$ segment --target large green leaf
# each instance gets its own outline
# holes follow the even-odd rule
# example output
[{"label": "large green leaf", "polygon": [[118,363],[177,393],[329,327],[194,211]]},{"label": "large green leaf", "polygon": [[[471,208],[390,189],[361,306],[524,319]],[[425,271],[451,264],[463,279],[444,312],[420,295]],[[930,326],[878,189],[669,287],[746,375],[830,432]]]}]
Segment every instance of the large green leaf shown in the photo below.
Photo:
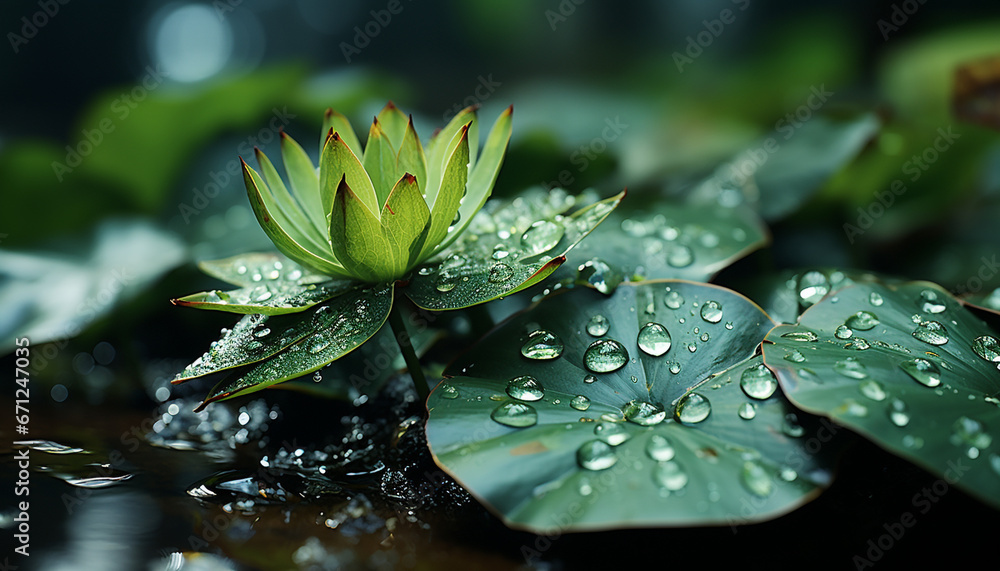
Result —
[{"label": "large green leaf", "polygon": [[990,291],[967,295],[962,298],[963,302],[978,308],[1000,314],[1000,286]]},{"label": "large green leaf", "polygon": [[[585,287],[554,295],[506,322],[445,371],[450,376],[429,397],[428,441],[437,462],[510,525],[538,532],[665,525],[720,524],[765,520],[785,512],[814,497],[831,479],[826,457],[834,448],[823,444],[833,435],[811,432],[776,389],[777,381],[753,353],[773,323],[757,306],[739,294],[719,287],[682,281],[661,281],[620,287],[610,298]],[[666,330],[670,339],[655,335]]]},{"label": "large green leaf", "polygon": [[334,132],[327,140],[320,157],[320,177],[319,184],[322,191],[322,212],[325,223],[323,227],[328,229],[330,221],[327,217],[332,213],[335,197],[339,186],[344,179],[372,216],[378,217],[382,203],[376,195],[376,191],[369,173],[338,133]]},{"label": "large green leaf", "polygon": [[625,196],[625,192],[582,208],[567,216],[562,215],[577,202],[562,191],[545,192],[535,191],[508,202],[496,202],[492,207],[479,212],[474,222],[441,262],[424,265],[413,276],[406,293],[419,307],[432,310],[456,309],[471,306],[514,293],[535,284],[548,275],[565,260],[565,254],[607,217]]},{"label": "large green leaf", "polygon": [[282,256],[272,253],[246,253],[219,260],[205,260],[198,263],[198,267],[205,273],[218,279],[234,285],[246,287],[255,285],[265,280],[277,280],[303,284],[317,283],[329,280],[328,276],[316,273]]},{"label": "large green leaf", "polygon": [[426,256],[433,252],[446,236],[459,211],[462,199],[465,194],[468,177],[467,165],[470,159],[468,128],[464,126],[456,135],[457,141],[455,147],[448,159],[440,185],[433,196],[427,194],[426,201],[431,209],[431,218],[428,236],[423,248],[421,255]]},{"label": "large green leaf", "polygon": [[685,279],[703,282],[737,259],[767,243],[769,239],[767,230],[753,211],[745,206],[728,207],[717,204],[694,204],[667,202],[653,202],[640,211],[616,212],[573,251],[568,264],[556,272],[553,280],[588,282],[607,294],[622,280],[665,279]]},{"label": "large green leaf", "polygon": [[216,401],[261,390],[275,384],[316,371],[353,350],[373,336],[382,326],[391,308],[393,299],[393,289],[391,285],[381,285],[370,288],[356,290],[335,298],[311,313],[310,322],[314,332],[262,362],[247,369],[240,369],[214,386],[199,408]]},{"label": "large green leaf", "polygon": [[827,297],[803,313],[798,325],[781,325],[768,334],[763,352],[767,365],[775,370],[788,397],[802,409],[831,417],[886,449],[943,477],[994,506],[1000,507],[1000,361],[997,335],[939,286],[922,281],[893,286],[872,283],[858,284]]},{"label": "large green leaf", "polygon": [[388,244],[393,262],[393,275],[402,275],[416,263],[428,234],[430,217],[430,212],[421,194],[415,176],[407,174],[400,179],[388,197],[381,213],[382,230]]},{"label": "large green leaf", "polygon": [[343,265],[355,276],[372,282],[393,277],[393,259],[388,241],[383,233],[383,228],[379,220],[353,191],[346,181],[342,178],[333,203],[331,216],[330,231],[331,242],[334,252]]},{"label": "large green leaf", "polygon": [[260,283],[230,291],[214,290],[198,293],[171,300],[176,305],[235,313],[275,315],[300,312],[326,300],[343,294],[358,285],[357,281],[346,279],[331,280],[317,284],[299,284],[295,282],[276,279],[262,279]]}]

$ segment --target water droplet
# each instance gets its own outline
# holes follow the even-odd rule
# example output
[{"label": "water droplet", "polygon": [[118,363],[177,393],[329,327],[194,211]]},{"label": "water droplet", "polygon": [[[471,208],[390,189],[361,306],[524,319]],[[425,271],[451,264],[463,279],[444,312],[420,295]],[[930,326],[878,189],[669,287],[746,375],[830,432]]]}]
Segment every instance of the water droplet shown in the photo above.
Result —
[{"label": "water droplet", "polygon": [[246,274],[248,270],[247,266],[243,265],[239,265],[236,269],[237,273],[241,275],[242,275]]},{"label": "water droplet", "polygon": [[522,355],[528,358],[538,360],[546,360],[558,358],[562,353],[564,349],[564,345],[561,339],[553,333],[546,330],[538,330],[531,333],[521,349]]},{"label": "water droplet", "polygon": [[629,356],[627,351],[623,345],[617,341],[612,339],[603,339],[594,342],[586,350],[584,356],[584,363],[588,370],[599,373],[605,373],[614,371],[624,366],[628,361]]},{"label": "water droplet", "polygon": [[313,375],[312,380],[316,383],[322,382],[323,378],[322,374],[320,371],[316,371]]},{"label": "water droplet", "polygon": [[459,393],[458,389],[454,386],[448,383],[444,383],[441,387],[440,392],[442,398],[449,399],[455,399],[459,397]]},{"label": "water droplet", "polygon": [[729,321],[731,322],[726,322],[725,327],[727,330],[731,330],[735,327],[734,326],[733,322]]},{"label": "water droplet", "polygon": [[944,312],[946,307],[941,297],[938,292],[932,289],[925,289],[919,293],[920,299],[919,303],[922,311],[926,313],[936,314]]},{"label": "water droplet", "polygon": [[597,377],[589,374],[584,377],[584,383],[589,384],[591,384],[597,381]]},{"label": "water droplet", "polygon": [[585,411],[589,409],[591,405],[591,402],[589,398],[583,395],[577,395],[570,400],[570,406],[574,409],[580,411]]},{"label": "water droplet", "polygon": [[740,381],[740,387],[746,395],[754,399],[763,400],[768,398],[774,394],[777,388],[777,382],[772,372],[763,363],[746,368],[743,372]]},{"label": "water droplet", "polygon": [[648,441],[645,449],[648,456],[652,459],[659,462],[663,462],[671,460],[675,455],[675,450],[670,440],[663,436],[655,434]]},{"label": "water droplet", "polygon": [[902,442],[905,447],[911,449],[919,449],[923,447],[924,443],[923,439],[921,437],[908,434],[903,436]]},{"label": "water droplet", "polygon": [[580,466],[586,469],[596,471],[607,469],[614,465],[617,461],[617,457],[611,446],[607,443],[598,439],[584,442],[577,450],[577,459]]},{"label": "water droplet", "polygon": [[871,347],[870,343],[866,339],[859,337],[853,339],[853,341],[844,347],[847,348],[859,351],[867,350]]},{"label": "water droplet", "polygon": [[842,361],[837,361],[833,367],[834,371],[847,378],[858,380],[868,378],[868,374],[865,366],[852,357],[849,357]]},{"label": "water droplet", "polygon": [[271,331],[269,328],[265,327],[263,328],[258,330],[254,332],[254,336],[258,338],[262,338],[268,335]]},{"label": "water droplet", "polygon": [[492,254],[492,258],[495,260],[502,260],[508,257],[511,254],[506,250],[504,249],[502,244],[497,244]]},{"label": "water droplet", "polygon": [[259,302],[263,302],[268,300],[273,297],[273,293],[269,290],[264,290],[255,297],[253,301]]},{"label": "water droplet", "polygon": [[749,420],[753,419],[756,415],[756,406],[752,403],[747,402],[742,404],[738,409],[738,414],[741,418],[745,420]]},{"label": "water droplet", "polygon": [[676,407],[676,418],[682,422],[692,424],[704,421],[711,414],[711,403],[706,397],[696,392],[691,392],[684,396],[678,403]]},{"label": "water droplet", "polygon": [[666,258],[669,265],[675,268],[681,268],[689,266],[694,262],[694,253],[690,247],[683,245],[670,243],[667,247],[667,253]]},{"label": "water droplet", "polygon": [[671,290],[668,289],[664,297],[664,304],[669,308],[674,310],[678,309],[683,306],[685,301],[683,297],[679,292]]},{"label": "water droplet", "polygon": [[986,429],[982,422],[965,416],[960,416],[955,422],[952,427],[953,431],[951,439],[952,443],[956,445],[964,444],[970,447],[981,450],[989,447],[992,442],[992,437]]},{"label": "water droplet", "polygon": [[722,320],[723,313],[721,305],[716,301],[709,300],[704,303],[701,308],[700,311],[701,318],[705,321],[711,323],[718,323]]},{"label": "water droplet", "polygon": [[994,337],[986,335],[977,337],[972,344],[973,349],[979,357],[987,361],[994,362],[1000,362],[1000,342]]},{"label": "water droplet", "polygon": [[788,436],[796,438],[800,437],[804,434],[805,430],[800,424],[797,416],[793,413],[789,413],[785,415],[782,430]]},{"label": "water droplet", "polygon": [[625,418],[630,421],[643,426],[651,426],[661,423],[666,417],[666,413],[662,405],[652,403],[637,399],[628,402],[624,407],[623,411]]},{"label": "water droplet", "polygon": [[653,356],[661,356],[669,351],[671,344],[671,337],[667,329],[662,325],[658,323],[646,323],[640,330],[638,334],[637,342],[640,349],[647,354]]},{"label": "water droplet", "polygon": [[806,360],[802,353],[796,350],[790,353],[786,354],[783,358],[788,361],[799,363],[803,362]]},{"label": "water droplet", "polygon": [[940,346],[946,344],[949,340],[947,331],[942,323],[935,321],[922,321],[912,333],[913,337],[932,345]]},{"label": "water droplet", "polygon": [[782,338],[786,338],[793,341],[802,342],[816,342],[818,338],[817,334],[811,331],[805,330],[793,331],[781,335]]},{"label": "water droplet", "polygon": [[603,336],[609,331],[610,325],[609,320],[604,316],[600,314],[595,314],[589,321],[586,327],[587,332],[592,336],[597,337]]},{"label": "water droplet", "polygon": [[669,369],[672,374],[677,374],[681,371],[681,367],[680,363],[675,361],[670,363]]},{"label": "water droplet", "polygon": [[448,292],[454,289],[458,282],[458,277],[446,272],[443,272],[439,275],[435,285],[436,290],[442,293]]},{"label": "water droplet", "polygon": [[543,253],[551,249],[557,245],[564,233],[564,226],[550,221],[536,221],[521,235],[521,245],[528,253],[528,255],[534,255]]},{"label": "water droplet", "polygon": [[768,497],[773,491],[773,483],[767,472],[759,463],[752,461],[746,461],[743,465],[741,473],[741,478],[742,482],[750,492],[759,497]]},{"label": "water droplet", "polygon": [[925,386],[933,388],[941,385],[941,371],[932,361],[921,358],[915,358],[900,363],[900,368],[916,381]]},{"label": "water droplet", "polygon": [[312,337],[307,343],[307,348],[310,353],[315,354],[322,352],[332,344],[332,339],[329,337],[323,334]]},{"label": "water droplet", "polygon": [[854,332],[847,326],[842,324],[836,328],[835,333],[835,337],[839,339],[844,340],[851,338]]},{"label": "water droplet", "polygon": [[581,478],[578,486],[578,490],[579,494],[583,496],[587,496],[591,495],[593,491],[593,487],[588,479],[584,478]]},{"label": "water droplet", "polygon": [[886,399],[887,395],[882,384],[873,379],[866,379],[859,384],[858,387],[862,395],[874,401],[882,401]]},{"label": "water droplet", "polygon": [[817,302],[830,291],[830,285],[826,276],[822,273],[818,271],[809,271],[801,275],[798,284],[798,293],[801,304],[807,307]]},{"label": "water droplet", "polygon": [[531,405],[519,402],[507,402],[497,407],[491,414],[491,418],[498,423],[515,428],[522,428],[536,425],[538,417],[537,412]]},{"label": "water droplet", "polygon": [[653,478],[655,483],[662,488],[669,491],[678,491],[684,488],[688,481],[688,475],[678,463],[673,461],[658,462],[654,467],[653,472]]},{"label": "water droplet", "polygon": [[629,439],[631,435],[621,424],[614,422],[602,422],[595,427],[594,434],[607,443],[612,446],[617,446]]},{"label": "water droplet", "polygon": [[426,276],[432,274],[434,271],[434,269],[428,266],[423,266],[425,267],[421,267],[418,271],[418,274],[422,276]]},{"label": "water droplet", "polygon": [[878,307],[882,305],[884,301],[882,296],[876,292],[871,292],[869,297],[869,301],[872,306]]},{"label": "water droplet", "polygon": [[604,294],[610,294],[621,282],[623,278],[620,272],[611,268],[605,261],[595,258],[578,267],[578,275],[580,280],[585,281],[593,286],[600,292]]},{"label": "water droplet", "polygon": [[866,331],[870,330],[880,324],[880,321],[874,313],[866,311],[858,311],[846,320],[845,325],[855,330]]},{"label": "water droplet", "polygon": [[525,375],[516,377],[510,380],[506,388],[507,394],[518,400],[531,402],[541,400],[544,395],[544,390],[540,383],[533,377]]},{"label": "water droplet", "polygon": [[509,280],[513,277],[514,273],[513,269],[507,264],[500,262],[491,267],[487,280],[492,283],[503,283]]},{"label": "water droplet", "polygon": [[890,402],[887,411],[890,419],[893,424],[899,427],[904,427],[909,423],[910,418],[906,404],[901,400],[897,398],[893,398]]}]

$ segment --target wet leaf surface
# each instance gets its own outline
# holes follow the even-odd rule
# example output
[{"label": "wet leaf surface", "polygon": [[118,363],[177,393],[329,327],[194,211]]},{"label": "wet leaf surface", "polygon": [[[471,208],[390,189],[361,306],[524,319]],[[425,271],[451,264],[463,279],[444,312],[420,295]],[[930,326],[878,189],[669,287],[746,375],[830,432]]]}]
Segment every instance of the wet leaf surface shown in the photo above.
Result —
[{"label": "wet leaf surface", "polygon": [[[773,323],[761,310],[739,294],[718,287],[679,281],[663,281],[620,287],[610,298],[585,288],[554,295],[508,320],[450,367],[429,400],[428,440],[436,461],[511,526],[540,532],[662,525],[702,525],[765,520],[795,508],[818,493],[832,479],[825,454],[806,452],[803,445],[819,436],[810,420],[792,409],[777,390],[777,381],[753,353]],[[608,321],[593,333],[588,328],[598,314]],[[740,510],[746,503],[754,507],[749,513]]]},{"label": "wet leaf surface", "polygon": [[804,312],[798,325],[781,325],[768,334],[763,353],[768,366],[775,370],[788,397],[800,408],[832,418],[888,450],[927,469],[994,506],[1000,506],[1000,384],[1000,349],[996,334],[939,286],[922,281],[893,286],[870,283],[846,288]]}]

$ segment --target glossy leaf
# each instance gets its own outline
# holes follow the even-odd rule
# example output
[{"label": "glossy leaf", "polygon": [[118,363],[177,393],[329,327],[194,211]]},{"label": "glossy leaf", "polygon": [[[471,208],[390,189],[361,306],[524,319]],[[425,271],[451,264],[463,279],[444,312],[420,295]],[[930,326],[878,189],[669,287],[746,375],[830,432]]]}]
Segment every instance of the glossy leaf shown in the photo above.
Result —
[{"label": "glossy leaf", "polygon": [[978,308],[1000,314],[1000,286],[990,291],[967,295],[962,297],[962,301],[967,304]]},{"label": "glossy leaf", "polygon": [[385,279],[391,279],[394,275],[389,243],[385,236],[379,219],[369,211],[347,183],[342,179],[334,200],[331,218],[330,235],[333,249],[338,258],[353,275],[367,281],[376,282]]},{"label": "glossy leaf", "polygon": [[612,212],[625,195],[624,191],[617,195],[579,209],[569,216],[561,215],[576,203],[575,199],[560,192],[535,192],[494,207],[490,212],[480,211],[476,220],[440,263],[424,265],[413,277],[405,293],[420,307],[432,310],[456,309],[471,306],[514,293],[539,282],[565,260],[565,255]]},{"label": "glossy leaf", "polygon": [[[845,288],[821,301],[803,313],[798,325],[781,325],[768,334],[763,353],[768,366],[775,370],[788,397],[802,409],[830,417],[888,450],[927,469],[994,506],[1000,506],[1000,382],[998,335],[940,287],[926,282],[913,282],[896,286],[868,283]],[[964,467],[957,475],[955,465]]]},{"label": "glossy leaf", "polygon": [[270,386],[317,370],[357,348],[377,332],[382,326],[392,305],[393,289],[390,284],[356,290],[336,298],[312,312],[310,319],[315,333],[299,341],[268,359],[246,370],[241,369],[215,386],[199,407],[203,408],[209,403],[261,390]]},{"label": "glossy leaf", "polygon": [[175,305],[244,314],[256,314],[274,315],[300,312],[333,297],[340,295],[356,286],[358,282],[348,279],[330,281],[317,284],[297,284],[292,282],[277,280],[263,280],[259,283],[230,291],[214,290],[193,294],[172,300]]},{"label": "glossy leaf", "polygon": [[277,280],[299,284],[317,283],[329,280],[327,276],[313,272],[288,259],[273,253],[246,253],[219,260],[205,260],[198,263],[198,267],[205,273],[218,279],[237,286],[253,286],[265,280]]},{"label": "glossy leaf", "polygon": [[468,172],[467,165],[470,157],[469,152],[468,129],[463,127],[457,136],[459,140],[447,163],[440,186],[432,202],[428,199],[431,211],[431,218],[427,241],[423,247],[422,256],[429,256],[445,236],[459,211],[460,205],[466,190]]},{"label": "glossy leaf", "polygon": [[346,179],[347,183],[354,191],[355,195],[373,216],[377,217],[381,209],[372,180],[362,164],[336,132],[327,141],[320,158],[320,185],[323,195],[324,228],[328,228],[330,222],[327,216],[332,212],[334,200],[341,182]]},{"label": "glossy leaf", "polygon": [[321,195],[320,181],[312,161],[299,144],[281,130],[281,144],[282,158],[292,191],[306,214],[312,221],[315,228],[324,228],[325,214],[329,210],[324,208],[324,202]]},{"label": "glossy leaf", "polygon": [[254,151],[260,167],[262,177],[281,217],[289,223],[285,229],[297,240],[302,239],[302,244],[311,251],[318,254],[327,252],[329,248],[323,233],[304,212],[288,190],[274,166],[265,154],[255,147]]},{"label": "glossy leaf", "polygon": [[390,250],[385,254],[391,257],[394,275],[402,275],[416,263],[428,234],[430,217],[430,212],[421,194],[415,176],[407,174],[402,177],[391,192],[381,213],[382,232]]},{"label": "glossy leaf", "polygon": [[377,119],[371,126],[362,161],[363,166],[371,178],[377,200],[377,208],[373,211],[378,212],[381,208],[399,177],[397,175],[396,152],[388,138]]},{"label": "glossy leaf", "polygon": [[[753,352],[773,324],[757,306],[737,293],[713,286],[681,281],[660,281],[619,287],[611,297],[583,288],[553,295],[504,323],[445,371],[447,377],[429,397],[428,440],[435,460],[509,525],[539,533],[644,526],[734,524],[768,519],[789,511],[816,495],[832,479],[827,458],[836,446],[829,444],[819,454],[805,443],[820,440],[809,419],[797,415],[776,389],[778,383]],[[670,338],[651,339],[648,322],[657,324]],[[740,382],[748,373],[756,383],[747,395]]]}]

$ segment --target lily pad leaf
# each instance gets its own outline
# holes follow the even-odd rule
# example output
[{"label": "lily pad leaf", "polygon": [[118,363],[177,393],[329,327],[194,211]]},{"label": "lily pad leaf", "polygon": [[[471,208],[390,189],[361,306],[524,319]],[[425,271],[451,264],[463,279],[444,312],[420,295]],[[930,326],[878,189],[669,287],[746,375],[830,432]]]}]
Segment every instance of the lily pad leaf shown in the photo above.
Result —
[{"label": "lily pad leaf", "polygon": [[702,204],[664,202],[648,206],[641,212],[623,212],[619,210],[573,251],[569,264],[558,271],[553,279],[565,282],[588,283],[607,294],[621,281],[641,281],[645,279],[686,279],[703,282],[736,260],[768,243],[769,237],[767,230],[754,212],[746,206],[727,207],[716,204]]},{"label": "lily pad leaf", "polygon": [[431,310],[457,309],[482,303],[517,292],[539,282],[565,260],[566,253],[603,221],[625,196],[625,191],[607,199],[593,203],[565,217],[562,213],[576,204],[576,200],[561,191],[546,193],[539,190],[480,211],[473,222],[440,263],[422,266],[414,275],[405,293],[420,307]]},{"label": "lily pad leaf", "polygon": [[[790,510],[816,495],[832,478],[826,458],[835,446],[807,450],[807,443],[819,437],[808,417],[796,414],[777,390],[777,381],[753,353],[773,323],[756,305],[737,293],[716,286],[670,280],[618,287],[611,297],[582,287],[553,295],[508,320],[446,370],[446,379],[429,395],[427,437],[436,461],[509,525],[539,533],[643,526],[732,524],[769,519]],[[752,504],[752,514],[740,508]]]},{"label": "lily pad leaf", "polygon": [[228,291],[214,290],[198,293],[172,300],[175,305],[245,314],[258,314],[273,315],[301,312],[328,299],[338,296],[356,287],[358,282],[353,280],[339,279],[316,284],[306,284],[300,285],[293,282],[276,280],[264,280],[254,285]]},{"label": "lily pad leaf", "polygon": [[212,402],[250,393],[318,370],[355,349],[374,335],[384,324],[392,304],[393,286],[385,284],[369,288],[355,290],[335,298],[311,313],[310,320],[314,333],[305,337],[273,356],[247,369],[238,369],[234,374],[218,383],[199,406],[199,410]]},{"label": "lily pad leaf", "polygon": [[296,284],[311,284],[329,280],[328,276],[314,272],[282,256],[272,253],[246,253],[219,260],[206,260],[198,263],[199,269],[211,276],[231,284],[244,287],[257,285],[262,282],[273,281],[288,282]]},{"label": "lily pad leaf", "polygon": [[[789,399],[802,409],[830,417],[890,451],[921,466],[996,507],[1000,506],[1000,347],[996,334],[941,287],[925,282],[912,282],[894,286],[875,283],[857,284],[819,302],[803,313],[798,325],[781,325],[768,334],[763,350],[766,364],[775,371]],[[965,472],[954,474],[955,465],[963,465]]]}]

